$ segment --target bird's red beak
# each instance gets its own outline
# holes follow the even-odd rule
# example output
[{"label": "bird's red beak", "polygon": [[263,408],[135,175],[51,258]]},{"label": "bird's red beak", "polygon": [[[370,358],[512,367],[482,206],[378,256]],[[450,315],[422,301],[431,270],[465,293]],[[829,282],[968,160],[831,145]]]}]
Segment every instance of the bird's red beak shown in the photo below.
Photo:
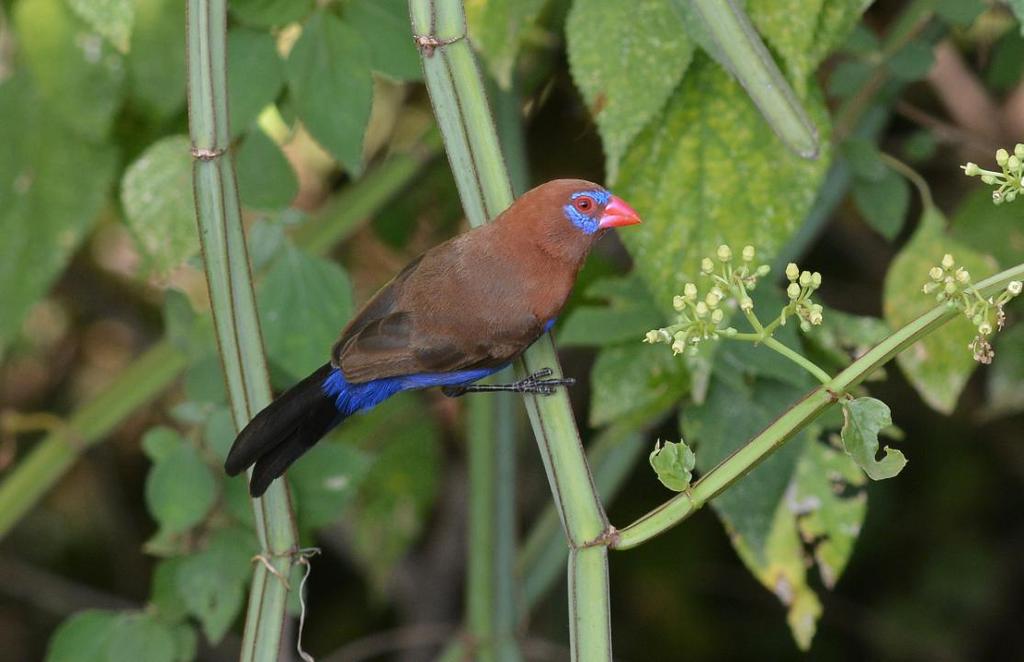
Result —
[{"label": "bird's red beak", "polygon": [[598,227],[602,229],[632,225],[642,223],[637,213],[632,207],[619,197],[613,195],[607,204],[599,222]]}]

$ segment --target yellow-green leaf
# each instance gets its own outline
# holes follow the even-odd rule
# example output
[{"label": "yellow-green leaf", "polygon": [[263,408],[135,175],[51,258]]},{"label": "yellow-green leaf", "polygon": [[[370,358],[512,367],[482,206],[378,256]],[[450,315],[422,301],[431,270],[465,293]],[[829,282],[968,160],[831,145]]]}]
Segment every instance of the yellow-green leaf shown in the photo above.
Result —
[{"label": "yellow-green leaf", "polygon": [[[993,261],[954,241],[945,233],[945,220],[937,210],[928,208],[923,215],[918,229],[894,260],[886,276],[883,289],[883,313],[886,321],[894,330],[908,323],[936,305],[934,296],[923,294],[921,288],[928,279],[929,268],[939,264],[944,254],[949,253],[978,280],[995,270]],[[960,394],[977,364],[968,345],[977,332],[966,318],[959,316],[897,355],[897,364],[925,402],[938,411],[948,414],[954,410]]]},{"label": "yellow-green leaf", "polygon": [[694,45],[683,29],[682,22],[667,0],[641,0],[637,2],[609,2],[605,0],[575,0],[567,20],[568,55],[574,81],[581,91],[595,119],[605,149],[607,178],[610,183],[616,180],[620,161],[632,141],[662,108],[683,77],[692,59]]},{"label": "yellow-green leaf", "polygon": [[663,447],[659,439],[649,457],[649,463],[654,470],[659,480],[666,488],[678,492],[684,491],[689,488],[695,463],[695,455],[683,441],[677,442],[666,441]]},{"label": "yellow-green leaf", "polygon": [[94,30],[110,42],[121,53],[128,53],[134,18],[134,7],[133,0],[67,0],[68,4],[74,12]]},{"label": "yellow-green leaf", "polygon": [[532,27],[547,0],[467,0],[464,5],[470,34],[474,45],[480,52],[490,73],[503,88],[508,88],[511,83],[513,70],[523,37],[527,30]]}]

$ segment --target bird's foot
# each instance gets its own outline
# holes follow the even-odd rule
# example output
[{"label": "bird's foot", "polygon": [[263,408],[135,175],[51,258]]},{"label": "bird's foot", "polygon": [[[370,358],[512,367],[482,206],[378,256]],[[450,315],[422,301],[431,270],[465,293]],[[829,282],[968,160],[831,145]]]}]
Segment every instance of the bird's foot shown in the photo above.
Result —
[{"label": "bird's foot", "polygon": [[527,393],[541,395],[553,395],[559,386],[571,386],[575,384],[575,378],[546,379],[554,372],[549,368],[543,368],[523,379],[509,384],[474,384],[462,386],[448,386],[442,387],[443,394],[449,397],[458,397],[470,392],[510,392]]}]

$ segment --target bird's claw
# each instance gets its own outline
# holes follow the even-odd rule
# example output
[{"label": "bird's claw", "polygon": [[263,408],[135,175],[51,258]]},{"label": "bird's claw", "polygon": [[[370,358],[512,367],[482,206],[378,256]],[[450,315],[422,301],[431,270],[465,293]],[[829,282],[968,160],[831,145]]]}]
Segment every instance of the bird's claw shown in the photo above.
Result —
[{"label": "bird's claw", "polygon": [[516,383],[517,389],[521,392],[549,396],[555,394],[558,386],[571,386],[575,384],[575,379],[571,378],[551,379],[544,379],[554,373],[550,368],[543,368]]}]

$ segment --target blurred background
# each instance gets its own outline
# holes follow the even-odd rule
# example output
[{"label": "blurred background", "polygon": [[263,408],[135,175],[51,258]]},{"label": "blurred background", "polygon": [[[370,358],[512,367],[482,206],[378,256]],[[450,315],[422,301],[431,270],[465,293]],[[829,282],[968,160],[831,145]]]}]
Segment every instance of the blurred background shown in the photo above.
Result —
[{"label": "blurred background", "polygon": [[[606,503],[611,521],[621,527],[671,496],[645,461],[656,439],[688,439],[700,454],[722,451],[692,423],[758,405],[755,417],[736,421],[732,437],[770,421],[801,393],[781,375],[740,367],[750,401],[717,398],[692,386],[693,368],[638,340],[667,317],[675,281],[639,264],[653,237],[679,236],[681,274],[719,242],[758,242],[765,260],[822,272],[821,301],[837,338],[812,336],[805,348],[832,370],[930,303],[909,304],[937,256],[953,245],[979,279],[1024,257],[1024,202],[992,206],[991,189],[957,167],[970,160],[994,170],[994,152],[1024,139],[1024,39],[1013,1],[748,2],[748,11],[812,112],[826,146],[816,166],[794,165],[737,87],[699,51],[676,73],[631,58],[629,49],[676,48],[652,36],[665,0],[615,3],[598,0],[466,3],[508,163],[518,190],[560,176],[609,182],[644,215],[649,239],[606,237],[591,258],[555,331],[565,372],[579,380],[570,393],[586,446],[610,423],[628,421],[622,483]],[[183,6],[176,0],[94,3],[83,0],[1,0],[0,19],[0,660],[42,660],[63,622],[66,642],[83,642],[78,659],[107,659],[88,646],[127,622],[164,629],[120,646],[146,642],[144,659],[236,659],[254,539],[243,480],[227,480],[218,469],[233,433],[213,338],[193,216],[185,91]],[[832,576],[815,566],[815,547],[832,532],[805,530],[788,557],[765,542],[798,460],[765,469],[784,476],[775,493],[746,495],[756,504],[707,509],[639,549],[610,554],[615,657],[625,660],[781,659],[1006,660],[1024,652],[1024,500],[1024,332],[1017,303],[986,367],[971,360],[964,328],[927,349],[926,364],[891,365],[866,390],[889,405],[909,464],[899,477],[881,482],[847,479],[826,518],[855,503]],[[433,121],[402,2],[244,2],[230,3],[229,70],[234,153],[273,384],[280,390],[318,365],[350,313],[414,256],[467,227]],[[463,624],[468,496],[464,399],[423,392],[397,398],[332,436],[289,473],[303,543],[321,547],[310,578],[304,646],[322,660],[431,660]],[[519,628],[524,658],[568,659],[565,586],[562,570]],[[529,426],[518,407],[517,523],[523,539],[552,499]],[[782,24],[788,14],[826,25],[831,11],[847,17],[811,59],[792,56]],[[880,160],[883,151],[920,172],[947,222],[925,251],[918,189]],[[794,591],[822,604],[813,638],[786,625]],[[339,66],[295,54],[337,43],[333,20],[366,41],[338,49]],[[356,118],[357,140],[317,121],[317,103]],[[797,586],[772,585],[775,564],[796,563]],[[900,259],[925,266],[902,284],[886,277]],[[726,200],[724,212],[694,206],[699,190]],[[769,516],[751,529],[734,515],[766,506]],[[651,155],[672,144],[676,160]]]}]

